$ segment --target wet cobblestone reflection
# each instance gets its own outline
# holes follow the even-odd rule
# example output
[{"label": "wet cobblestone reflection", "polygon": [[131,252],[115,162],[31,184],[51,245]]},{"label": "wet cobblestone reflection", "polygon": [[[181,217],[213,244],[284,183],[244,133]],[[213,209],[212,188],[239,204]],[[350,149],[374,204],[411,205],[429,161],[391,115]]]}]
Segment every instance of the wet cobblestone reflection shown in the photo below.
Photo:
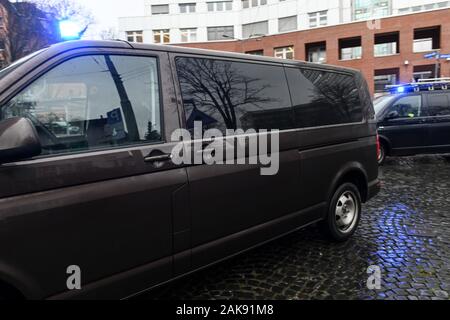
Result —
[{"label": "wet cobblestone reflection", "polygon": [[[440,157],[422,156],[408,158],[389,159],[381,171],[383,190],[375,199],[365,205],[360,227],[354,237],[346,243],[336,244],[327,242],[314,226],[188,277],[139,297],[147,299],[349,299],[450,300],[450,164]],[[371,264],[381,267],[381,290],[369,290],[366,285],[368,277],[367,269]]]}]

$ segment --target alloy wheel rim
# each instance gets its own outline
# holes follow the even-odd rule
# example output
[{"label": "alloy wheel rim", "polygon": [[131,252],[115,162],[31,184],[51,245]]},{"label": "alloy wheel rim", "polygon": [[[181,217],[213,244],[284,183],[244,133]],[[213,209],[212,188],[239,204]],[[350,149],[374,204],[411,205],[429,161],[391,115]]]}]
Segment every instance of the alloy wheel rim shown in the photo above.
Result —
[{"label": "alloy wheel rim", "polygon": [[345,233],[351,231],[356,223],[359,209],[356,199],[355,195],[349,191],[345,191],[339,198],[336,204],[335,212],[336,224],[340,231]]}]

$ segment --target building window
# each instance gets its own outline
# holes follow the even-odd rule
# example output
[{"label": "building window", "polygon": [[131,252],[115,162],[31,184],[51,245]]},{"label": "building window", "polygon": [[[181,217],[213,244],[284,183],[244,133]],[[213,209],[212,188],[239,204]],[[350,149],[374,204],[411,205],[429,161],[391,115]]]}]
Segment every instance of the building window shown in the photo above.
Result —
[{"label": "building window", "polygon": [[292,46],[288,46],[286,47],[275,48],[274,51],[274,55],[276,58],[289,59],[294,59],[294,47]]},{"label": "building window", "polygon": [[417,53],[431,51],[436,50],[440,48],[440,40],[441,32],[440,25],[436,27],[431,27],[427,28],[415,29],[414,33],[413,52]]},{"label": "building window", "polygon": [[356,38],[340,39],[339,40],[339,46],[340,60],[348,60],[361,59],[362,57],[362,52],[361,37],[354,37]]},{"label": "building window", "polygon": [[281,32],[285,32],[292,31],[297,29],[297,16],[293,16],[289,17],[279,18],[278,23],[278,31]]},{"label": "building window", "polygon": [[400,72],[398,68],[393,68],[395,69],[383,69],[375,70],[374,77],[375,92],[380,93],[381,93],[386,91],[386,86],[389,85],[393,85],[397,84],[399,77],[399,72]]},{"label": "building window", "polygon": [[314,43],[306,44],[306,56],[309,62],[318,63],[326,63],[327,54],[326,53],[326,42],[317,42],[319,43]]},{"label": "building window", "polygon": [[179,4],[180,12],[181,13],[192,13],[196,12],[196,3],[182,3],[184,4]]},{"label": "building window", "polygon": [[402,8],[397,11],[399,12],[397,13],[402,14],[410,12],[410,9],[412,8],[409,7],[407,8]]},{"label": "building window", "polygon": [[372,1],[362,0],[353,0],[353,4],[352,8],[353,12],[353,20],[363,20],[382,17],[387,16],[391,14],[392,10],[391,0],[376,0]]},{"label": "building window", "polygon": [[195,28],[186,28],[180,30],[181,32],[181,42],[193,42],[197,41],[197,29]]},{"label": "building window", "polygon": [[390,42],[392,43],[387,43],[375,44],[374,49],[374,56],[376,57],[380,57],[393,55],[397,54],[397,43],[395,42]]},{"label": "building window", "polygon": [[311,28],[319,26],[326,26],[328,23],[328,12],[326,9],[325,11],[313,12],[308,14],[309,18],[309,25]]},{"label": "building window", "polygon": [[256,7],[260,6],[265,5],[267,4],[267,0],[242,0],[242,8],[244,9],[252,7]]},{"label": "building window", "polygon": [[160,44],[165,43],[169,43],[170,41],[170,30],[168,29],[165,29],[161,30],[153,30],[153,37],[154,43]]},{"label": "building window", "polygon": [[165,4],[161,5],[152,5],[151,7],[151,11],[152,15],[164,14],[168,14],[169,12],[169,6],[168,4]]},{"label": "building window", "polygon": [[225,11],[231,11],[232,9],[232,1],[216,1],[214,2],[207,2],[207,7],[209,12],[213,12],[218,11],[216,12]]},{"label": "building window", "polygon": [[208,36],[208,41],[220,40],[224,40],[224,38],[229,38],[234,39],[234,27],[232,26],[222,26],[218,27],[209,27],[207,28]]},{"label": "building window", "polygon": [[422,79],[438,78],[440,75],[439,68],[438,71],[437,75],[436,72],[436,65],[434,64],[430,64],[428,65],[424,65],[414,66],[413,71],[413,77],[415,81]]},{"label": "building window", "polygon": [[132,42],[138,43],[142,43],[143,41],[143,31],[127,31],[126,33],[127,37],[127,41]]},{"label": "building window", "polygon": [[413,45],[413,52],[417,53],[422,52],[426,52],[434,50],[433,49],[433,47],[432,42],[433,44],[432,38],[422,38],[424,39],[420,39],[414,40]]},{"label": "building window", "polygon": [[249,51],[245,52],[246,54],[259,56],[263,56],[264,54],[264,50],[260,49],[262,50],[257,50]]},{"label": "building window", "polygon": [[265,35],[268,34],[268,21],[263,21],[261,22],[252,23],[248,24],[243,24],[242,29],[243,38],[248,38]]},{"label": "building window", "polygon": [[430,10],[444,8],[450,6],[450,1],[443,1],[441,2],[432,3],[430,4],[420,5],[412,7],[406,7],[398,9],[398,13],[403,14],[401,13],[416,12],[427,10]]},{"label": "building window", "polygon": [[399,31],[394,33],[380,34],[376,34],[375,36],[374,55],[376,57],[387,56],[397,54],[399,53]]}]

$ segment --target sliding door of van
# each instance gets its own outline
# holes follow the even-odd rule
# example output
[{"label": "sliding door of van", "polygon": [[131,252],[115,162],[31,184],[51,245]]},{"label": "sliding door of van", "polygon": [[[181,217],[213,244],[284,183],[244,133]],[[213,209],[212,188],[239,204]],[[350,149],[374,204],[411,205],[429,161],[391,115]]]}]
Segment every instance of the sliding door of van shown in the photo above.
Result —
[{"label": "sliding door of van", "polygon": [[[186,128],[192,133],[196,125],[205,133],[214,128],[218,134],[226,134],[227,129],[241,129],[246,132],[230,135],[250,139],[254,134],[246,130],[280,129],[279,142],[279,152],[271,150],[272,165],[250,164],[249,148],[244,157],[233,156],[234,164],[193,164],[187,168],[189,182],[192,219],[192,254],[194,267],[206,264],[254,245],[277,234],[277,230],[256,232],[252,228],[281,218],[298,210],[299,196],[299,157],[295,142],[295,133],[288,131],[293,128],[291,103],[285,75],[282,65],[249,62],[245,60],[233,60],[195,56],[172,56],[178,78],[180,93],[180,101],[184,106],[184,120]],[[232,143],[229,135],[223,147],[228,151]],[[266,175],[261,167],[270,167],[274,170]],[[244,160],[246,164],[236,164],[238,159]],[[207,149],[207,139],[200,138]]]},{"label": "sliding door of van", "polygon": [[[174,203],[173,194],[187,185],[186,169],[173,165],[169,160],[172,147],[165,139],[179,125],[176,106],[171,100],[174,94],[167,53],[156,53],[122,49],[80,49],[55,57],[37,72],[36,79],[29,85],[19,85],[17,94],[3,104],[1,111],[1,119],[20,116],[30,119],[36,128],[42,145],[42,154],[35,158],[1,165],[0,173],[0,220],[5,223],[0,224],[0,276],[4,265],[15,271],[18,282],[25,281],[22,285],[32,291],[34,296],[41,298],[61,294],[57,297],[119,297],[144,289],[153,284],[169,279],[172,275],[173,225],[173,208],[181,206]],[[77,268],[80,272],[81,290],[68,291],[67,279]]]}]

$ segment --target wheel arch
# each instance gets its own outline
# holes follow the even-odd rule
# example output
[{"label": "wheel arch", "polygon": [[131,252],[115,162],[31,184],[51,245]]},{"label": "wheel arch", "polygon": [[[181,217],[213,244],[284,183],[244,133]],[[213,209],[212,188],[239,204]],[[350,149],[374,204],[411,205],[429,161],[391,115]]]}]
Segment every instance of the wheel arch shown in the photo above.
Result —
[{"label": "wheel arch", "polygon": [[384,144],[386,147],[386,151],[385,149],[386,155],[390,155],[391,149],[391,143],[389,139],[385,136],[381,134],[379,136],[380,143]]},{"label": "wheel arch", "polygon": [[346,182],[350,182],[354,184],[358,189],[360,193],[362,202],[365,203],[368,197],[368,176],[364,168],[361,163],[357,162],[351,162],[342,167],[335,176],[333,180],[327,195],[327,202],[331,198],[336,189],[341,185]]}]

